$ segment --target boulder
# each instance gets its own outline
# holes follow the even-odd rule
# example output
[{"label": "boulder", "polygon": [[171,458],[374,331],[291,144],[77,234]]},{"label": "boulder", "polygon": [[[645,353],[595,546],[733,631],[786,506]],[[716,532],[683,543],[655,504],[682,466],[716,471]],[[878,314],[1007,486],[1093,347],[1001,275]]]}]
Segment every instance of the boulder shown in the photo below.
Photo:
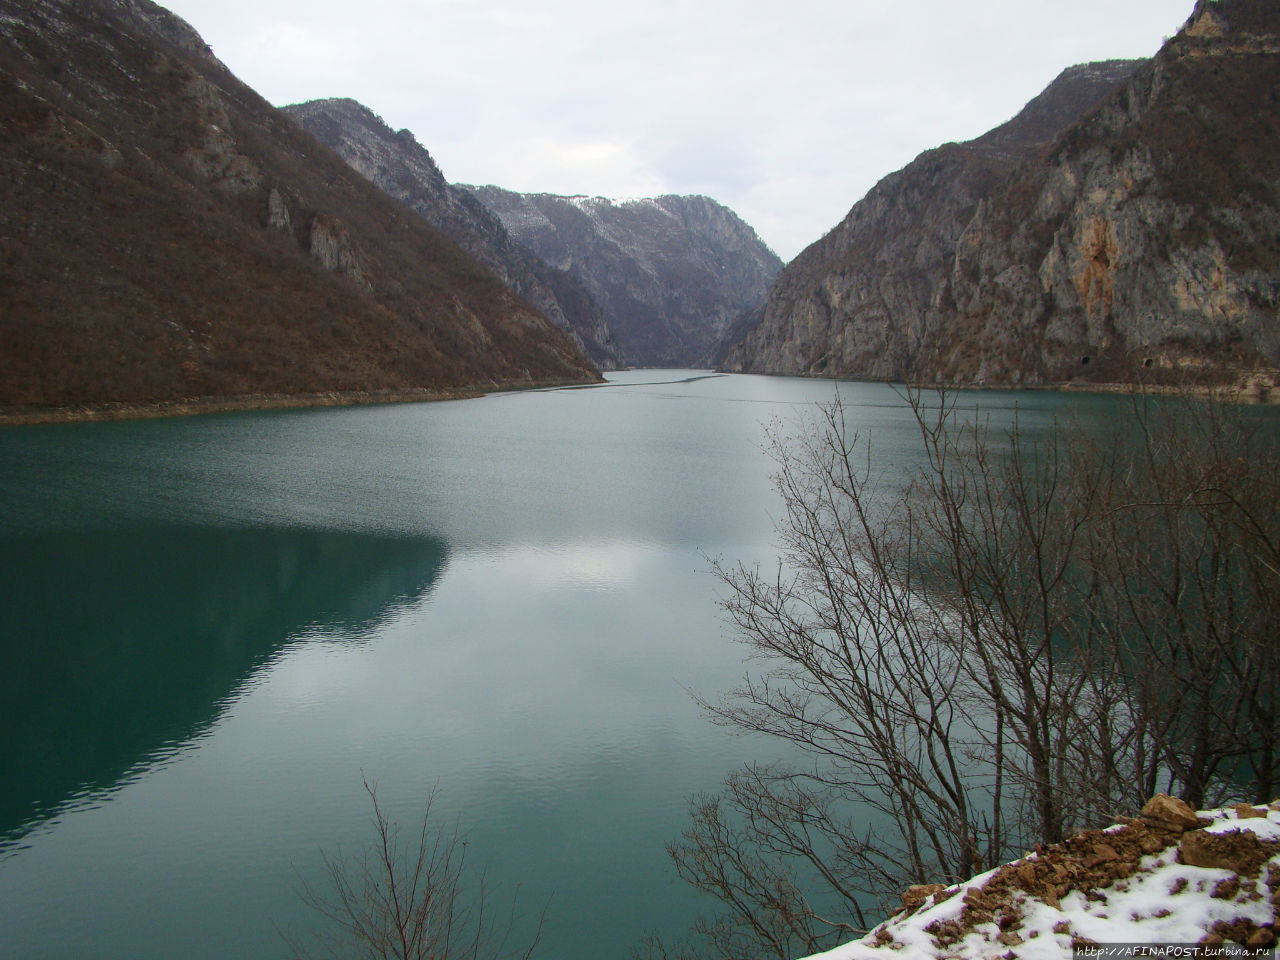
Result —
[{"label": "boulder", "polygon": [[1166,826],[1178,830],[1193,830],[1199,827],[1199,821],[1195,812],[1186,802],[1165,794],[1157,794],[1146,803],[1142,810],[1142,817],[1149,821],[1157,821],[1157,825]]}]

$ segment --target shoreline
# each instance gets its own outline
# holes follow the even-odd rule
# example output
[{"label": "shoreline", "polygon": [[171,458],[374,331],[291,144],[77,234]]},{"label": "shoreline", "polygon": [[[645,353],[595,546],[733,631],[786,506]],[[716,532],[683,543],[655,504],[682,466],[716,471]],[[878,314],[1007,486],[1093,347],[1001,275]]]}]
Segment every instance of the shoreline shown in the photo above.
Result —
[{"label": "shoreline", "polygon": [[889,383],[914,389],[954,392],[1034,393],[1121,394],[1179,396],[1218,400],[1245,405],[1273,406],[1280,405],[1280,370],[1259,372],[1230,383],[1167,383],[1073,380],[1033,383],[926,382],[922,381],[873,379],[815,374],[717,370],[716,372],[757,376],[792,377],[802,379],[857,383]]},{"label": "shoreline", "polygon": [[0,427],[169,418],[221,413],[432,402],[478,398],[492,394],[515,392],[588,384],[594,381],[566,380],[548,380],[438,388],[420,388],[378,391],[327,391],[299,394],[249,394],[225,397],[196,397],[162,401],[124,401],[51,407],[32,407],[6,410],[0,409]]},{"label": "shoreline", "polygon": [[[152,419],[224,413],[371,405],[436,402],[479,398],[487,395],[566,387],[598,385],[602,380],[553,380],[450,387],[371,391],[324,391],[300,394],[249,394],[225,397],[195,397],[164,401],[122,401],[65,406],[0,409],[0,427]],[[940,389],[952,391],[1041,392],[1177,395],[1218,399],[1247,405],[1280,406],[1280,385],[1269,378],[1255,379],[1233,385],[1213,384],[1167,384],[1072,381],[1031,385],[955,383],[947,384],[910,384],[921,389]],[[851,382],[886,382],[844,378],[832,378],[790,374],[753,374],[761,376],[800,377],[804,379],[833,379]]]},{"label": "shoreline", "polygon": [[953,384],[945,388],[954,390],[1033,391],[1076,393],[1153,395],[1193,397],[1199,399],[1214,399],[1231,403],[1265,406],[1280,405],[1280,389],[1271,381],[1251,380],[1243,383],[1228,384],[1175,384],[1069,381],[1053,384],[1018,386],[967,385]]}]

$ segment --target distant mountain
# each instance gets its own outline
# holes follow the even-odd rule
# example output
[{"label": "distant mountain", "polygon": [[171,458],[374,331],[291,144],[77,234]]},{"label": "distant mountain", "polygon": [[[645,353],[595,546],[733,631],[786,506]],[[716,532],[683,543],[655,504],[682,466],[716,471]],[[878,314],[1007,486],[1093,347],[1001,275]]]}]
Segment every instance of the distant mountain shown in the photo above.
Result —
[{"label": "distant mountain", "polygon": [[40,407],[258,394],[401,390],[597,379],[598,373],[568,336],[516,297],[462,250],[378,190],[228,72],[190,26],[148,0],[0,0],[0,350],[0,407]]},{"label": "distant mountain", "polygon": [[570,274],[549,266],[512,238],[498,217],[467,191],[449,185],[432,157],[407,129],[395,132],[370,109],[351,99],[326,99],[291,105],[284,107],[306,130],[345,159],[357,172],[417,213],[493,271],[508,286],[561,327],[569,331],[594,362],[605,368],[615,368],[621,363],[600,307]]},{"label": "distant mountain", "polygon": [[734,212],[714,201],[700,196],[665,196],[649,199],[616,201],[598,197],[521,194],[491,186],[466,187],[500,218],[512,235],[546,262],[573,275],[601,305],[625,360],[635,366],[681,366],[705,364],[729,324],[762,301],[782,262]]},{"label": "distant mountain", "polygon": [[1184,381],[1272,384],[1280,358],[1280,17],[1272,0],[1201,0],[1183,30],[1149,63],[1110,62],[1069,69],[1012,121],[972,142],[940,146],[878,183],[835,230],[801,253],[778,278],[754,328],[725,359],[730,370],[1001,385],[1085,382]]}]

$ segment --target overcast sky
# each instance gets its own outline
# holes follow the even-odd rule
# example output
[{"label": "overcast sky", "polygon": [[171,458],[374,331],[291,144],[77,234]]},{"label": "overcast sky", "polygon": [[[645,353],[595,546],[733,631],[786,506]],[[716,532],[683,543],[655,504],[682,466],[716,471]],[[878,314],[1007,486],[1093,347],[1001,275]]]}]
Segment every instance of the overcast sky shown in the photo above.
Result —
[{"label": "overcast sky", "polygon": [[786,260],[834,226],[873,184],[933,145],[975,137],[1008,119],[1067,66],[1090,60],[1151,56],[1191,13],[1193,0],[636,0],[361,0],[161,0],[191,23],[233,72],[276,105],[324,97],[353,97],[381,115],[394,129],[410,128],[452,182],[489,183],[520,191],[629,197],[673,193],[703,193],[733,208]]}]

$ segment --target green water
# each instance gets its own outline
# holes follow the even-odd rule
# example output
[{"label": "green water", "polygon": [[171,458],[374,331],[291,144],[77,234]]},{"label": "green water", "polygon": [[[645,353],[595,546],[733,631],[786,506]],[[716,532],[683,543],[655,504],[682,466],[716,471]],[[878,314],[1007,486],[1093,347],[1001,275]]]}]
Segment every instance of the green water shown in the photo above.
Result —
[{"label": "green water", "polygon": [[[442,825],[460,824],[495,890],[519,889],[531,907],[553,896],[542,956],[570,959],[625,956],[647,930],[677,936],[703,906],[669,871],[663,849],[685,826],[686,800],[746,761],[775,757],[778,748],[710,725],[691,699],[732,687],[747,668],[720,621],[708,557],[769,561],[777,506],[761,444],[764,423],[834,396],[832,383],[638,370],[597,388],[514,394],[440,404],[264,413],[0,430],[0,957],[282,957],[281,932],[304,933],[314,922],[297,897],[301,880],[318,878],[321,852],[357,852],[371,839],[362,776],[376,780],[389,813],[412,825],[433,789]],[[890,387],[846,384],[839,388],[858,426],[872,432],[879,467],[891,475],[912,464],[910,412]],[[1005,412],[1016,402],[1030,428],[1065,410],[1104,419],[1116,400],[1056,395],[967,394],[962,403]]]}]

